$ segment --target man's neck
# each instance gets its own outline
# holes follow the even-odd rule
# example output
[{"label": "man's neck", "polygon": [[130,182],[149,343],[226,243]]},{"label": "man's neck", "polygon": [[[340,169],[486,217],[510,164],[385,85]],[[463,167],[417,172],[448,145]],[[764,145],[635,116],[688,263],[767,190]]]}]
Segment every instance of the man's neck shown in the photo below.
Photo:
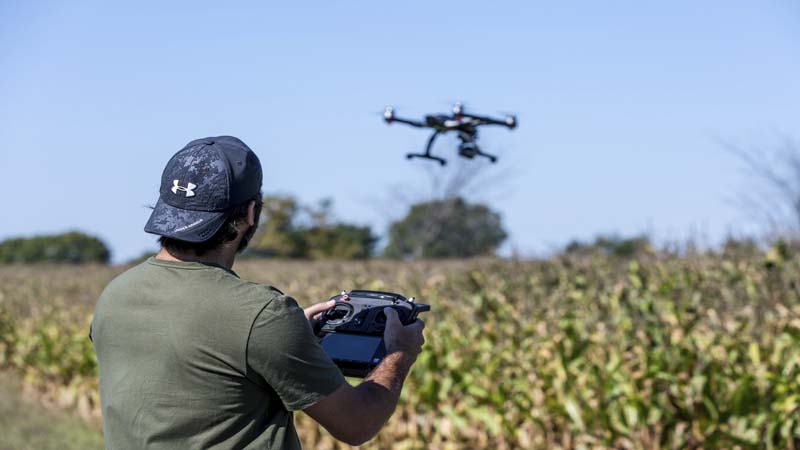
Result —
[{"label": "man's neck", "polygon": [[225,249],[215,251],[207,253],[201,256],[196,255],[194,252],[189,252],[169,251],[162,247],[155,256],[156,259],[168,261],[189,262],[197,262],[218,265],[231,270],[235,259],[235,251],[225,251]]}]

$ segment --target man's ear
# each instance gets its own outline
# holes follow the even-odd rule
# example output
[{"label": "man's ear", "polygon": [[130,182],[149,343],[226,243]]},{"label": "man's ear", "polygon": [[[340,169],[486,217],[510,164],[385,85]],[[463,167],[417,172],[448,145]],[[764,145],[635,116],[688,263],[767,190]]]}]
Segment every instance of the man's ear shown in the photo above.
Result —
[{"label": "man's ear", "polygon": [[246,220],[249,226],[251,226],[255,225],[255,208],[256,202],[253,200],[251,200],[248,205],[247,215]]}]

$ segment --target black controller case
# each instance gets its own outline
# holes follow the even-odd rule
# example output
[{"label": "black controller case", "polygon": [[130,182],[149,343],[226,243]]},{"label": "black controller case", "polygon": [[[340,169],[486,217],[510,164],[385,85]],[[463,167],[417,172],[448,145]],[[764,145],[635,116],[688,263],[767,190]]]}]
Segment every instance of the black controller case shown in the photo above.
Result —
[{"label": "black controller case", "polygon": [[397,311],[400,320],[405,326],[416,320],[418,313],[430,310],[430,305],[414,303],[414,298],[408,299],[399,294],[377,291],[355,290],[348,293],[344,291],[330,300],[336,300],[336,305],[323,314],[317,330],[317,335],[321,337],[320,342],[323,348],[346,376],[363,378],[377,366],[387,354],[383,339],[386,317],[383,311],[384,307],[391,307]]}]

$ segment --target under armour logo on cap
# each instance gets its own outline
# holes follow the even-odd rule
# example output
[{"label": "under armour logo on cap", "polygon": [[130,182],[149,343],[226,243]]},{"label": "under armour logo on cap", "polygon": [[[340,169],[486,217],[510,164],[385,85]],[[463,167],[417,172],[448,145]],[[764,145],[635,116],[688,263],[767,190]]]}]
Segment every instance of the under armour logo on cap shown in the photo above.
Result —
[{"label": "under armour logo on cap", "polygon": [[186,197],[193,197],[195,194],[194,189],[198,186],[188,181],[187,187],[179,186],[179,180],[175,179],[173,182],[173,186],[171,190],[174,194],[178,194],[178,190],[186,193]]}]

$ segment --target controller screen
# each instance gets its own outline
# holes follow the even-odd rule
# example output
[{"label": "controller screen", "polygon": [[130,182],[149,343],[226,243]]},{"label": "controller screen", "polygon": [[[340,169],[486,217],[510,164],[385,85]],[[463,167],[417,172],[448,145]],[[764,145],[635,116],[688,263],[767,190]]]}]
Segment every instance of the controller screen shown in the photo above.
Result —
[{"label": "controller screen", "polygon": [[334,333],[326,336],[321,342],[324,351],[333,359],[356,361],[370,362],[382,340],[381,336],[374,336]]}]

